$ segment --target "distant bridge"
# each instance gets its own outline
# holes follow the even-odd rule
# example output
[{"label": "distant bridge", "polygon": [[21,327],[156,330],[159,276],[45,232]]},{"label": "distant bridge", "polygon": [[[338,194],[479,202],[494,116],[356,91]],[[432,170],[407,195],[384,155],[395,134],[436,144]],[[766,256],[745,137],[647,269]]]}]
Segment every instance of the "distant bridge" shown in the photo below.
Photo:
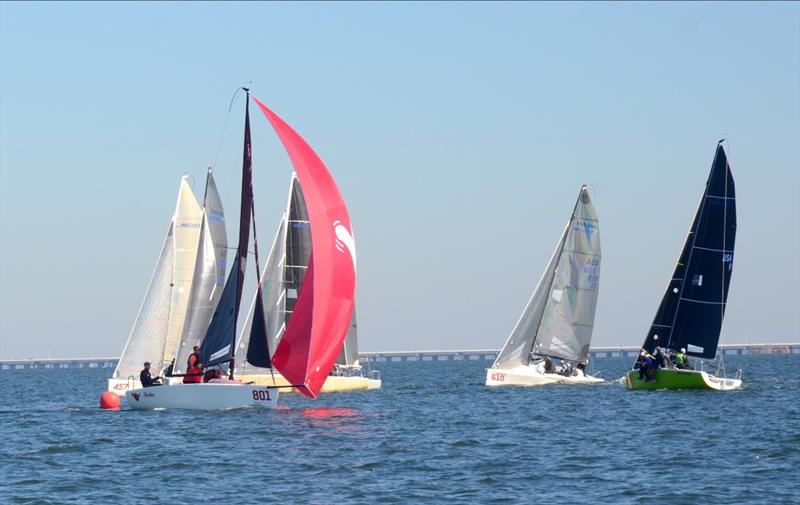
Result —
[{"label": "distant bridge", "polygon": [[[471,350],[427,350],[405,351],[369,352],[359,353],[361,360],[372,362],[419,361],[474,360],[495,360],[499,349],[473,349]],[[0,370],[18,369],[88,368],[114,368],[117,364],[119,357],[104,357],[106,358],[26,359],[10,359],[0,360]],[[800,354],[800,342],[793,343],[747,344],[726,344],[720,345],[721,351],[726,355],[783,354]],[[613,347],[597,347],[590,349],[590,358],[617,357],[635,357],[639,350],[638,346],[617,346]]]},{"label": "distant bridge", "polygon": [[[372,362],[405,361],[435,361],[458,360],[494,360],[500,349],[473,349],[471,350],[429,350],[409,351],[359,352],[360,360]],[[747,344],[723,344],[718,347],[724,355],[780,354],[800,354],[800,342],[793,343]],[[640,350],[640,346],[616,346],[612,347],[596,347],[590,349],[590,358],[617,357],[635,357]]]}]

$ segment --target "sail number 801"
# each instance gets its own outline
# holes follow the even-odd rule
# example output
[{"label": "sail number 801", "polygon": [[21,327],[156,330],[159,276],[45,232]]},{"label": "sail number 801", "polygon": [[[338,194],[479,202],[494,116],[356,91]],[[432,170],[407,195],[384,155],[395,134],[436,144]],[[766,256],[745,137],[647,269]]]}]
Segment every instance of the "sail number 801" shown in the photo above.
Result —
[{"label": "sail number 801", "polygon": [[261,401],[269,401],[270,399],[269,391],[261,390],[253,390],[252,392],[252,396],[254,400]]}]

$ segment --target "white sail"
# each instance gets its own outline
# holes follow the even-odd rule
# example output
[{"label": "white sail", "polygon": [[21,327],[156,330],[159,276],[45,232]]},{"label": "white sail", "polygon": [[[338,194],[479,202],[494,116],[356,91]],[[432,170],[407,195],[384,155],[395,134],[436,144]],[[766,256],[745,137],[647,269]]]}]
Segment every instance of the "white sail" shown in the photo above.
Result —
[{"label": "white sail", "polygon": [[184,176],[181,180],[179,195],[174,218],[173,241],[174,265],[172,283],[172,297],[170,309],[170,320],[162,356],[162,363],[166,364],[175,357],[183,333],[194,275],[199,243],[201,225],[203,218],[203,210],[188,183],[188,176]]},{"label": "white sail", "polygon": [[600,260],[600,246],[598,220],[590,200],[587,187],[582,186],[577,203],[543,275],[512,333],[491,368],[510,368],[531,363],[531,353],[556,357],[586,363],[593,325],[599,282]]},{"label": "white sail", "polygon": [[211,170],[209,169],[207,180],[199,242],[189,304],[182,336],[176,354],[175,373],[185,372],[187,359],[195,345],[200,345],[208,327],[224,287],[227,255],[227,239],[222,205]]},{"label": "white sail", "polygon": [[162,365],[160,353],[153,351],[163,348],[166,341],[167,330],[169,325],[171,298],[171,284],[173,273],[173,223],[171,222],[160,254],[157,263],[127,342],[113,375],[114,378],[123,379],[133,376],[137,378],[144,361],[150,361],[155,369],[159,369]]}]

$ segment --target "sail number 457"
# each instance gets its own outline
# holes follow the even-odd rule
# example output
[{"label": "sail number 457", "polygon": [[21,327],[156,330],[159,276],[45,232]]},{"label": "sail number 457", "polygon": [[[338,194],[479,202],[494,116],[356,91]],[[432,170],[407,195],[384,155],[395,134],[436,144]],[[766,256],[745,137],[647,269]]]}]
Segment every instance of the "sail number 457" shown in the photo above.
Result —
[{"label": "sail number 457", "polygon": [[269,401],[270,399],[269,391],[261,390],[253,390],[252,392],[252,396],[254,400],[261,401]]}]

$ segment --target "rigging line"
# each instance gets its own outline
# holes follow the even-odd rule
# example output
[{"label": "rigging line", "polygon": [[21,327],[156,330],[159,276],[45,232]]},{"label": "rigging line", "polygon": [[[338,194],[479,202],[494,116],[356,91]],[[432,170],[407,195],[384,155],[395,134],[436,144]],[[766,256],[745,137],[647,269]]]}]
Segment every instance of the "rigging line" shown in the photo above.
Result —
[{"label": "rigging line", "polygon": [[[250,91],[246,88],[242,87],[238,87],[232,96],[226,116],[224,127],[220,139],[214,161],[212,166],[216,167],[218,159],[224,139],[227,128],[232,107],[233,104],[240,91]],[[232,186],[233,178],[236,174],[236,170],[232,170],[226,186],[223,202],[227,202]]]}]

